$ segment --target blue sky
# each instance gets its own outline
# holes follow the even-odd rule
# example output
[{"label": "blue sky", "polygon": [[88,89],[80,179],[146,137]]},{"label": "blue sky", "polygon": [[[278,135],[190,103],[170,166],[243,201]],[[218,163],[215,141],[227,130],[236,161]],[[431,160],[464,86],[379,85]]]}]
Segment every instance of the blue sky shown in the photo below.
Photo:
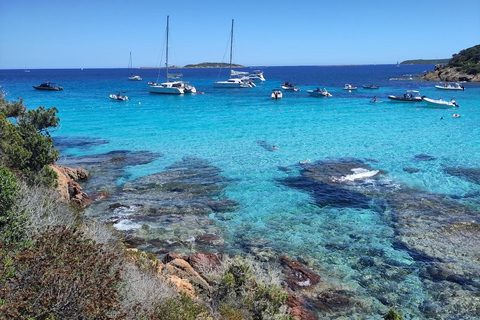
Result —
[{"label": "blue sky", "polygon": [[166,16],[170,14],[170,63],[181,66],[191,63],[228,61],[228,43],[231,19],[235,19],[235,45],[234,62],[249,66],[376,64],[389,64],[409,59],[447,58],[463,49],[480,44],[480,0],[406,0],[400,1],[378,0],[355,1],[351,0],[257,1],[247,0],[237,1],[143,0],[131,1],[12,0],[0,0],[0,69],[47,68],[120,68],[128,66],[130,50],[132,52],[134,67],[152,66],[158,68],[165,39]]}]

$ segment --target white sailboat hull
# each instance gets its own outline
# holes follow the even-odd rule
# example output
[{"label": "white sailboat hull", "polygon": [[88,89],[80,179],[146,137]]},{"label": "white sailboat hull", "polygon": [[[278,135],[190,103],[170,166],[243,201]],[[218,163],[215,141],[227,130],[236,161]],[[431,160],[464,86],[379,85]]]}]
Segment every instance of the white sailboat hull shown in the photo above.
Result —
[{"label": "white sailboat hull", "polygon": [[230,79],[226,81],[218,81],[214,82],[213,87],[216,88],[251,88],[252,86],[248,83],[246,83],[242,81],[239,79]]},{"label": "white sailboat hull", "polygon": [[164,82],[166,83],[158,84],[154,84],[150,85],[150,93],[165,94],[177,94],[177,95],[185,93],[183,85],[179,82]]}]

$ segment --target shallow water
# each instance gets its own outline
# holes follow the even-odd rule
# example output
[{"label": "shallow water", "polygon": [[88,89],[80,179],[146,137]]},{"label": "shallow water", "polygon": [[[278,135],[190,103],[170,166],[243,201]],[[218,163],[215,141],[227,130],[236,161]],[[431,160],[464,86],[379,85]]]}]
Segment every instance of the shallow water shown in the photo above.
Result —
[{"label": "shallow water", "polygon": [[[281,252],[308,263],[327,282],[353,292],[362,303],[361,308],[326,314],[328,318],[340,317],[377,319],[391,306],[400,311],[405,319],[475,319],[480,311],[479,237],[480,151],[480,85],[466,83],[464,92],[446,92],[433,88],[436,83],[415,81],[392,81],[388,79],[432,70],[434,66],[408,66],[380,65],[341,67],[263,67],[267,81],[258,87],[249,89],[213,89],[212,84],[218,75],[219,69],[182,70],[185,78],[205,94],[178,96],[149,95],[146,82],[156,80],[157,70],[138,70],[144,81],[138,82],[126,81],[127,69],[63,70],[0,70],[0,82],[9,100],[22,97],[28,108],[57,106],[62,127],[54,133],[65,164],[80,163],[98,175],[85,185],[86,191],[108,190],[112,196],[104,202],[95,202],[87,211],[88,216],[111,222],[128,235],[132,244],[161,255],[170,249],[184,254],[195,251],[249,252],[267,261]],[[447,110],[422,108],[422,103],[398,103],[387,101],[388,94],[401,94],[408,89],[417,89],[425,96],[449,100],[453,95],[461,108]],[[272,101],[269,93],[287,79],[301,87],[302,92],[285,92],[282,100]],[[65,88],[60,92],[36,92],[31,86],[47,80],[54,81]],[[325,87],[334,95],[330,98],[309,97],[305,90]],[[149,178],[162,186],[173,174],[184,177],[169,181],[169,188],[160,190],[145,186]],[[373,83],[380,86],[379,90],[360,89],[349,92],[342,89],[346,82],[360,87]],[[131,100],[124,102],[112,101],[107,95],[123,89]],[[214,241],[197,241],[201,235],[214,235]],[[126,151],[120,155],[94,156],[118,150]],[[376,95],[380,103],[368,103]],[[195,172],[194,178],[184,172]]]}]

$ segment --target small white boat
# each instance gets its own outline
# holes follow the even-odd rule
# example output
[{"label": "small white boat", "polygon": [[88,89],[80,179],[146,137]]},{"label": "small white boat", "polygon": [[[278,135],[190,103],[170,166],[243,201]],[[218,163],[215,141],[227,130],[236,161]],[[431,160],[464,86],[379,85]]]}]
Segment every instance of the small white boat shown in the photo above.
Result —
[{"label": "small white boat", "polygon": [[280,99],[283,97],[283,94],[281,90],[279,89],[273,89],[271,94],[271,98],[275,100]]},{"label": "small white boat", "polygon": [[121,94],[125,92],[123,91],[118,91],[117,94],[111,94],[110,97],[112,99],[122,101],[130,100],[128,96],[124,95]]},{"label": "small white boat", "polygon": [[441,99],[441,98],[436,100],[431,98],[423,97],[422,100],[426,102],[430,105],[435,108],[443,108],[445,109],[455,107],[459,107],[459,106],[455,101],[454,99],[451,99],[451,101],[446,101]]},{"label": "small white boat", "polygon": [[129,73],[128,80],[131,81],[142,81],[142,78],[139,76],[134,74],[133,72],[132,59],[132,55],[130,51],[130,56],[129,65],[128,70],[129,68]]},{"label": "small white boat", "polygon": [[462,91],[466,89],[458,83],[453,83],[451,84],[446,82],[441,85],[435,85],[435,88],[445,90],[453,90]]},{"label": "small white boat", "polygon": [[289,90],[296,91],[296,92],[300,91],[300,88],[296,87],[295,86],[295,85],[290,83],[289,81],[285,81],[281,86],[282,89],[285,90]]},{"label": "small white boat", "polygon": [[388,99],[395,101],[406,102],[420,102],[422,101],[422,97],[419,92],[420,91],[412,90],[408,90],[402,95],[404,96],[398,96],[390,95],[389,94]]},{"label": "small white boat", "polygon": [[266,80],[263,75],[263,71],[259,70],[254,70],[253,73],[247,75],[248,79],[252,80],[253,81],[260,81],[262,82],[266,81]]},{"label": "small white boat", "polygon": [[307,90],[308,94],[313,96],[324,97],[330,97],[332,96],[325,88],[321,89],[319,88],[314,89],[316,90]]},{"label": "small white boat", "polygon": [[353,86],[349,84],[345,84],[344,88],[342,89],[347,90],[356,90],[359,88],[354,86]]}]

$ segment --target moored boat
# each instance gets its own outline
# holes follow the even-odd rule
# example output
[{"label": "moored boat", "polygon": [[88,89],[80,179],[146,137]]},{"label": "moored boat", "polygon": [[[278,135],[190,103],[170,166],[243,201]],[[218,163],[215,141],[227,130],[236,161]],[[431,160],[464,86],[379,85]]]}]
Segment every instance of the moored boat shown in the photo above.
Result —
[{"label": "moored boat", "polygon": [[455,107],[459,107],[459,106],[454,99],[451,99],[451,101],[446,101],[441,99],[433,99],[425,97],[422,97],[422,100],[426,102],[427,104],[428,105],[435,108],[443,108],[445,109]]},{"label": "moored boat", "polygon": [[289,81],[285,81],[281,86],[282,89],[285,90],[300,91],[300,88],[296,87],[295,86],[295,85],[290,83]]},{"label": "moored boat", "polygon": [[388,99],[395,101],[408,102],[420,102],[422,101],[422,97],[419,92],[420,91],[412,90],[408,90],[401,96],[388,95]]},{"label": "moored boat", "polygon": [[283,94],[281,90],[279,89],[273,89],[271,94],[271,98],[275,100],[280,99],[283,97]]},{"label": "moored boat", "polygon": [[379,89],[379,86],[377,86],[373,84],[369,85],[363,85],[362,87],[365,89]]},{"label": "moored boat", "polygon": [[131,81],[142,81],[142,79],[139,75],[135,75],[133,72],[132,57],[131,51],[130,53],[130,57],[128,69],[129,69],[129,73],[128,80]]},{"label": "moored boat", "polygon": [[449,83],[445,82],[441,85],[435,85],[435,88],[445,90],[453,90],[462,91],[466,89],[458,83]]},{"label": "moored boat", "polygon": [[124,95],[121,94],[126,92],[122,91],[118,91],[117,94],[111,94],[110,97],[111,99],[116,100],[123,101],[130,100],[128,96]]},{"label": "moored boat", "polygon": [[247,78],[253,81],[259,81],[263,82],[266,81],[266,80],[263,75],[263,71],[259,70],[254,70],[252,73],[248,74]]},{"label": "moored boat", "polygon": [[321,88],[317,88],[314,90],[307,90],[308,94],[312,96],[325,97],[329,97],[333,96],[325,89],[327,88],[319,89]]},{"label": "moored boat", "polygon": [[62,91],[64,87],[56,86],[55,83],[47,81],[39,85],[35,86],[32,87],[36,89],[36,90],[40,90],[55,91]]},{"label": "moored boat", "polygon": [[342,89],[347,90],[357,90],[358,88],[358,87],[350,85],[351,84],[345,84],[344,88]]}]

